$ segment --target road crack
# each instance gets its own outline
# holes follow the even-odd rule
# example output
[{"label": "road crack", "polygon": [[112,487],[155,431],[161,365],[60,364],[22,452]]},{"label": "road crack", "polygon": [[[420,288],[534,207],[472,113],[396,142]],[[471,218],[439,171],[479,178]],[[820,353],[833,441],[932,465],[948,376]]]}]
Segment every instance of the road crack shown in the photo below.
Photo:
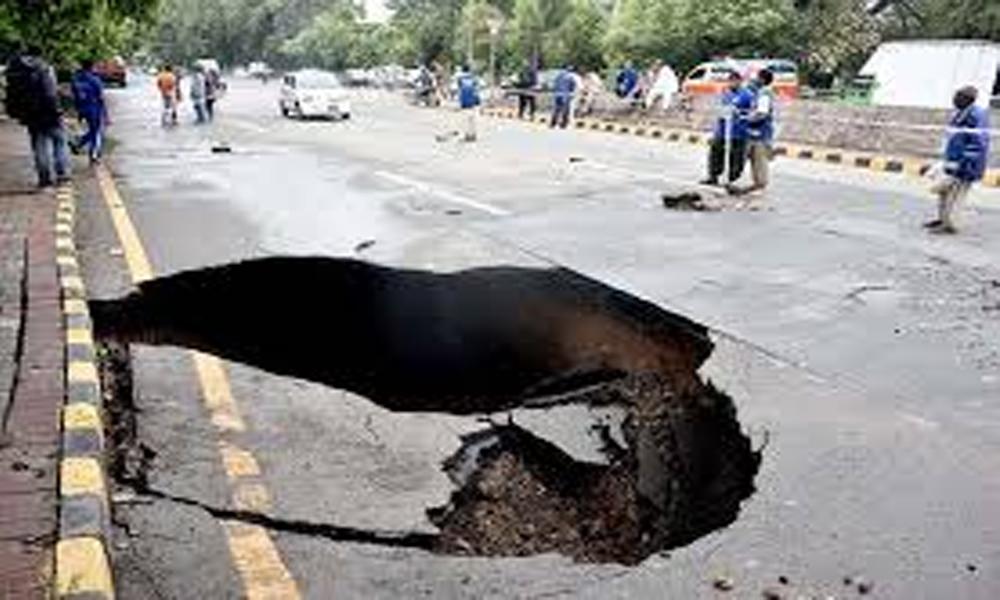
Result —
[{"label": "road crack", "polygon": [[350,542],[389,547],[433,550],[440,536],[435,534],[405,531],[373,530],[300,520],[282,519],[259,512],[218,507],[199,500],[178,495],[146,486],[141,488],[137,486],[132,490],[138,495],[202,510],[217,520],[243,523],[262,527],[271,531],[326,539],[338,542]]}]

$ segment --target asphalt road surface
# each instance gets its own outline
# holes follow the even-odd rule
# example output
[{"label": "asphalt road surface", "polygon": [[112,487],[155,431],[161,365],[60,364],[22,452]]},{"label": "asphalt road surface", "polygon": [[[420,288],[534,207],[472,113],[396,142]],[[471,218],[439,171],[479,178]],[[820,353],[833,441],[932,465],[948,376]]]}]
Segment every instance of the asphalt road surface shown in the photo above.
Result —
[{"label": "asphalt road surface", "polygon": [[[1000,392],[1000,193],[976,189],[961,236],[932,238],[919,228],[934,210],[924,183],[900,176],[778,159],[772,189],[752,206],[705,213],[665,211],[658,196],[701,178],[705,152],[693,146],[586,131],[556,131],[509,121],[481,120],[480,142],[468,145],[447,134],[458,126],[453,112],[413,108],[392,93],[354,92],[354,116],[349,122],[293,121],[279,117],[276,84],[234,80],[213,125],[161,129],[154,85],[138,78],[129,89],[111,93],[114,147],[107,162],[138,239],[123,244],[96,181],[90,182],[78,234],[91,295],[107,299],[130,291],[128,264],[142,248],[155,275],[273,255],[354,256],[384,264],[444,271],[489,265],[567,266],[710,327],[717,347],[702,373],[734,398],[742,427],[764,454],[756,488],[733,525],[637,565],[580,564],[556,554],[510,558],[443,557],[420,549],[338,541],[309,524],[404,533],[434,533],[424,510],[445,503],[453,488],[439,464],[459,447],[459,436],[482,427],[474,417],[393,414],[348,393],[171,348],[135,347],[133,365],[139,442],[147,451],[148,480],[160,497],[139,496],[124,486],[116,491],[115,575],[122,598],[501,598],[757,598],[767,590],[788,598],[995,598],[1000,596]],[[517,422],[585,458],[586,408],[516,412]]]}]

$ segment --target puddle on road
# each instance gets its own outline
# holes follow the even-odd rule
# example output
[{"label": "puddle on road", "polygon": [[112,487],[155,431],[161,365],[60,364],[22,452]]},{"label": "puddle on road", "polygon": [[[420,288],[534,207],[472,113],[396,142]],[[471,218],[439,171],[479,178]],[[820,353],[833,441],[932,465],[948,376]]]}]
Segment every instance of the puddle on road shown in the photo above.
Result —
[{"label": "puddle on road", "polygon": [[575,404],[618,407],[625,415],[619,431],[600,425],[602,463],[581,461],[550,441],[516,425],[495,426],[463,438],[463,446],[443,467],[458,487],[447,505],[427,511],[440,532],[428,549],[445,554],[518,556],[558,551],[577,560],[636,564],[654,553],[684,545],[735,520],[741,502],[752,494],[760,457],[742,431],[731,399],[699,376],[698,370],[714,349],[705,327],[623,292],[564,269],[485,268],[449,273],[395,269],[349,259],[276,257],[176,274],[141,284],[137,292],[120,299],[91,301],[95,332],[100,339],[189,347],[280,374],[303,378],[357,393],[392,411],[470,415]]}]

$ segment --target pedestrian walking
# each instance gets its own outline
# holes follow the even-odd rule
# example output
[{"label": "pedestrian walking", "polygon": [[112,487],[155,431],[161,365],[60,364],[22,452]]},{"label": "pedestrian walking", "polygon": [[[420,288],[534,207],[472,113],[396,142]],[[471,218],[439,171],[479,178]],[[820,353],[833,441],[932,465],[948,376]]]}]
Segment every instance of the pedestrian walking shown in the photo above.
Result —
[{"label": "pedestrian walking", "polygon": [[537,104],[536,95],[538,83],[537,68],[530,62],[525,64],[519,75],[516,83],[516,87],[518,91],[518,115],[519,119],[524,119],[526,112],[530,120],[534,120],[537,108]]},{"label": "pedestrian walking", "polygon": [[214,69],[209,69],[204,72],[205,82],[205,111],[207,121],[214,121],[215,107],[216,103],[222,92],[222,85],[220,73]]},{"label": "pedestrian walking", "polygon": [[709,152],[708,177],[700,183],[708,185],[719,185],[719,178],[725,171],[727,176],[726,186],[731,186],[740,178],[745,167],[748,135],[748,115],[753,106],[754,96],[743,84],[742,76],[735,70],[730,75],[728,88],[720,97],[720,113],[717,119]]},{"label": "pedestrian walking", "polygon": [[928,222],[924,226],[933,233],[948,234],[957,234],[956,213],[964,202],[973,184],[982,179],[985,172],[990,143],[988,112],[975,104],[979,91],[970,85],[956,91],[953,100],[955,111],[949,121],[947,141],[945,147],[943,176],[931,189],[938,197],[938,218]]},{"label": "pedestrian walking", "polygon": [[109,122],[102,80],[94,73],[94,60],[83,60],[79,70],[74,74],[71,86],[75,108],[80,119],[86,124],[87,130],[79,141],[79,146],[87,149],[89,158],[92,164],[99,162],[103,147],[103,134],[104,128]]},{"label": "pedestrian walking", "polygon": [[206,77],[202,65],[196,65],[191,76],[189,91],[189,95],[195,114],[195,121],[198,125],[206,123],[208,117],[206,103],[207,92],[206,85]]},{"label": "pedestrian walking", "polygon": [[15,56],[8,63],[6,71],[7,86],[5,102],[8,114],[27,128],[32,149],[39,187],[44,188],[70,180],[70,164],[66,134],[61,113],[54,70],[41,56],[40,49],[33,47]]},{"label": "pedestrian walking", "polygon": [[773,155],[773,144],[775,128],[775,98],[771,86],[773,82],[773,73],[767,69],[762,69],[750,84],[749,89],[753,96],[753,105],[747,119],[748,156],[751,164],[752,184],[748,187],[740,189],[734,188],[730,191],[739,194],[745,194],[766,189],[769,184],[769,168]]},{"label": "pedestrian walking", "polygon": [[464,141],[473,143],[477,138],[477,120],[479,109],[481,103],[477,78],[470,71],[468,65],[463,65],[457,80],[460,112],[462,116],[464,128]]},{"label": "pedestrian walking", "polygon": [[577,81],[573,66],[567,66],[557,74],[553,87],[554,91],[554,101],[553,110],[550,122],[550,128],[560,127],[564,129],[568,126],[573,100],[577,87]]},{"label": "pedestrian walking", "polygon": [[164,127],[176,125],[178,121],[178,112],[177,107],[181,97],[179,81],[173,70],[172,66],[168,64],[163,66],[156,79],[157,87],[160,92],[163,110],[161,118],[161,122]]}]

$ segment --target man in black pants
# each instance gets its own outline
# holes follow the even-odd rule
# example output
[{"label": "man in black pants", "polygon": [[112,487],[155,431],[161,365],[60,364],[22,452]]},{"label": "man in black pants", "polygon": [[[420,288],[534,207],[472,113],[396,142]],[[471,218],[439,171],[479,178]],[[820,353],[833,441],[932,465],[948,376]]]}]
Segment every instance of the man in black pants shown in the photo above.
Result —
[{"label": "man in black pants", "polygon": [[[730,75],[729,87],[721,98],[721,113],[717,121],[710,147],[708,169],[708,177],[701,183],[709,185],[719,185],[719,177],[727,170],[726,186],[730,186],[739,179],[745,167],[748,135],[748,116],[753,107],[754,99],[753,93],[742,85],[742,76],[734,70]],[[728,170],[726,166],[726,151],[728,145]]]},{"label": "man in black pants", "polygon": [[535,94],[538,81],[537,72],[533,65],[528,63],[521,72],[517,81],[518,97],[518,115],[519,119],[523,119],[527,111],[530,119],[534,121],[537,104]]}]

